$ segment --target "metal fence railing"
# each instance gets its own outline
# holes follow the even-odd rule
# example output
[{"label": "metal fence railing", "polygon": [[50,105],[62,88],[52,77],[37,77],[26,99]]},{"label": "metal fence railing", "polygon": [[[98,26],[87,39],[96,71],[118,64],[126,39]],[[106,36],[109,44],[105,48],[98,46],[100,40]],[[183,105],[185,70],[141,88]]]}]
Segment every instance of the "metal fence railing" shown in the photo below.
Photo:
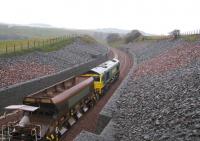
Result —
[{"label": "metal fence railing", "polygon": [[200,35],[200,29],[198,30],[189,31],[185,32],[182,32],[181,35],[186,35],[184,36],[190,35],[188,36],[193,35]]},{"label": "metal fence railing", "polygon": [[196,39],[200,39],[200,30],[192,30],[194,31],[182,32],[178,31],[180,32],[175,34],[172,32],[170,32],[169,35],[163,35],[151,36],[147,36],[143,38],[146,40],[161,40],[172,39],[176,38],[185,37],[187,38],[188,36],[188,38],[193,37],[193,38],[195,37]]},{"label": "metal fence railing", "polygon": [[26,51],[31,49],[42,48],[48,47],[55,44],[55,45],[68,40],[77,36],[79,35],[67,35],[65,36],[51,38],[41,39],[33,39],[17,40],[0,40],[0,55],[5,54],[16,53],[22,51]]}]

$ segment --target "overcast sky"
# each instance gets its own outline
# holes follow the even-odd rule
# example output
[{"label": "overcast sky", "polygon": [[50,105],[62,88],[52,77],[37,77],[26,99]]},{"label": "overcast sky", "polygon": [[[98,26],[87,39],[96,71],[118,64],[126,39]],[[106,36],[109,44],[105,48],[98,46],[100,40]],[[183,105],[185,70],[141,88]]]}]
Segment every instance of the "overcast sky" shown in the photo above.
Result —
[{"label": "overcast sky", "polygon": [[82,29],[109,28],[132,29],[138,29],[144,31],[148,33],[165,34],[172,30],[176,28],[181,29],[181,31],[189,31],[197,29],[200,29],[200,0],[0,0],[0,22],[3,23],[28,24],[33,23],[41,23],[48,24],[59,27]]}]

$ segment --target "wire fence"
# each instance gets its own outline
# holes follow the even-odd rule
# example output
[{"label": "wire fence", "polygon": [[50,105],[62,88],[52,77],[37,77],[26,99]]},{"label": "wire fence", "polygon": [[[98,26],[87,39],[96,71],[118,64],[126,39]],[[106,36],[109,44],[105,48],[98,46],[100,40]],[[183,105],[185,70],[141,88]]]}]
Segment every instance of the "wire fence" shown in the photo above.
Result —
[{"label": "wire fence", "polygon": [[141,39],[143,40],[165,40],[170,39],[173,37],[170,35],[158,35],[154,36],[146,36]]},{"label": "wire fence", "polygon": [[[162,35],[152,36],[148,36],[144,37],[144,40],[163,40],[172,39],[184,37],[182,38],[188,38],[190,41],[191,40],[196,40],[200,39],[200,29],[198,30],[189,31],[185,32],[180,32],[179,30],[179,33],[173,34],[172,32],[168,34],[170,35]],[[189,39],[189,38],[193,38],[191,39]]]},{"label": "wire fence", "polygon": [[67,35],[58,37],[42,39],[34,39],[18,40],[1,40],[0,43],[0,55],[5,54],[15,53],[23,51],[25,51],[38,48],[43,48],[48,47],[52,45],[55,45],[68,40],[77,36],[81,36],[80,35],[74,34],[72,35]]},{"label": "wire fence", "polygon": [[185,36],[196,35],[200,35],[200,28],[199,30],[195,30],[186,32],[182,32],[181,35]]}]

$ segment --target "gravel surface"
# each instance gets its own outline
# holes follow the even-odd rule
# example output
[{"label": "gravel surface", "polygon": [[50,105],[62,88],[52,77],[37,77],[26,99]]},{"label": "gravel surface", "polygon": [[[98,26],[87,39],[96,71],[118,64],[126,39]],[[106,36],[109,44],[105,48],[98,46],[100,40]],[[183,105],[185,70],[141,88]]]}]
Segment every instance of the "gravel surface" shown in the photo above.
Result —
[{"label": "gravel surface", "polygon": [[135,73],[135,77],[137,77],[145,75],[151,75],[160,73],[164,73],[164,72],[177,69],[185,66],[190,63],[191,63],[192,60],[200,57],[200,46],[195,46],[189,45],[187,46],[181,46],[174,49],[170,49],[159,55],[153,58],[143,62],[139,65],[138,69]]},{"label": "gravel surface", "polygon": [[134,81],[131,76],[127,85],[122,91],[123,94],[117,104],[118,106],[118,112],[115,114],[114,119],[118,125],[119,133],[115,136],[117,136],[117,140],[180,140],[199,140],[200,130],[200,110],[199,112],[200,104],[200,59],[187,67],[173,71],[168,72],[162,75],[158,75],[148,76],[143,77]]},{"label": "gravel surface", "polygon": [[[139,141],[148,141],[152,140],[155,141],[159,140],[176,141],[188,140],[195,141],[200,140],[200,87],[200,47],[198,43],[192,43],[194,44],[178,41],[174,41],[171,43],[167,41],[160,41],[164,43],[164,45],[160,43],[140,43],[128,45],[129,50],[134,51],[139,60],[138,69],[130,74],[127,85],[121,89],[121,97],[116,101],[117,109],[113,116],[113,120],[116,124],[116,135],[115,133],[116,140],[130,141],[134,140]],[[172,46],[165,47],[166,44],[171,44]]]},{"label": "gravel surface", "polygon": [[7,86],[21,82],[25,81],[38,77],[45,75],[47,75],[55,72],[55,69],[53,67],[46,65],[41,65],[34,62],[30,62],[20,61],[21,62],[16,62],[15,64],[3,67],[4,68],[0,69],[0,87],[4,87]]},{"label": "gravel surface", "polygon": [[5,58],[1,57],[0,60],[0,88],[15,84],[21,82],[22,82],[35,78],[43,76],[48,74],[52,74],[71,67],[78,64],[85,63],[92,60],[97,58],[98,56],[107,52],[107,48],[99,44],[88,44],[83,42],[79,39],[72,44],[60,50],[47,53],[39,52],[35,52],[27,54],[20,56],[16,56],[8,58]]},{"label": "gravel surface", "polygon": [[124,47],[128,48],[135,53],[138,60],[138,63],[144,62],[144,61],[152,58],[164,52],[169,50],[170,49],[176,48],[178,46],[187,46],[192,45],[192,46],[196,45],[200,45],[200,42],[198,41],[191,43],[189,43],[183,40],[179,39],[180,40],[171,40],[155,41],[137,42],[130,44],[129,44]]}]

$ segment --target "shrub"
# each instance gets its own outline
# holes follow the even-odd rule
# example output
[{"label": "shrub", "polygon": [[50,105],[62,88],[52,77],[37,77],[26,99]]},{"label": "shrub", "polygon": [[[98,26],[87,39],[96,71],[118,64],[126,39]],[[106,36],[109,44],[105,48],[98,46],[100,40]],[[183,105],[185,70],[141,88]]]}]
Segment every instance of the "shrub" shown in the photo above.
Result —
[{"label": "shrub", "polygon": [[133,30],[125,36],[125,43],[127,43],[132,42],[138,38],[142,35],[138,30]]},{"label": "shrub", "polygon": [[108,43],[116,42],[117,41],[121,40],[121,38],[119,34],[115,33],[112,33],[108,35],[106,39]]}]

